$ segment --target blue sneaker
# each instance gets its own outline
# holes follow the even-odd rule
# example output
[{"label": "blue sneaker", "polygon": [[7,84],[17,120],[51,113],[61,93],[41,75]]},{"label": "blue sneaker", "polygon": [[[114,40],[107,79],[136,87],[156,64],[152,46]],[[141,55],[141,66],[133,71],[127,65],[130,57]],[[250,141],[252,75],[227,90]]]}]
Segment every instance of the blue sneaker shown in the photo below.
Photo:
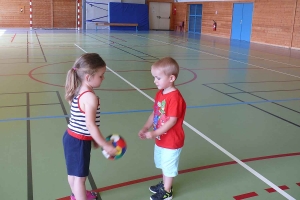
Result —
[{"label": "blue sneaker", "polygon": [[172,188],[170,192],[165,191],[164,188],[160,188],[159,191],[150,197],[150,200],[171,200],[173,196],[173,195]]},{"label": "blue sneaker", "polygon": [[149,188],[150,191],[155,194],[156,193],[158,192],[160,188],[164,188],[163,182],[161,180],[157,185],[151,186]]}]

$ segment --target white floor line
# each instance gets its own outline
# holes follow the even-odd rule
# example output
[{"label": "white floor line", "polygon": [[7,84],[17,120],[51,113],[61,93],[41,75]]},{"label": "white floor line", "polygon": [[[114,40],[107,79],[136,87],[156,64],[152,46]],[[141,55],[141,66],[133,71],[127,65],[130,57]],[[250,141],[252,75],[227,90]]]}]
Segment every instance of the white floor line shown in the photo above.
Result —
[{"label": "white floor line", "polygon": [[[228,50],[215,47],[202,44],[200,44],[200,46],[207,47],[214,49],[215,49],[231,53],[239,54],[240,55],[247,56],[253,58],[255,58],[263,60],[277,63],[291,66],[299,68],[300,66],[292,64],[287,63],[274,60],[272,60],[256,56],[250,55],[245,54],[234,51],[232,51]],[[166,38],[168,39],[168,37],[155,34],[153,34],[159,37]],[[190,43],[192,44],[199,45],[199,44],[192,42]],[[278,56],[282,56],[284,55],[280,55]],[[253,50],[256,51],[258,50]],[[283,56],[286,57],[288,56]],[[268,54],[270,54],[269,52]]]},{"label": "white floor line", "polygon": [[[297,200],[291,196],[277,186],[267,179],[243,162],[229,152],[219,145],[213,141],[205,135],[199,131],[191,125],[184,121],[184,124],[188,127],[193,131],[199,135],[206,140],[225,154],[231,158],[239,164],[258,178],[274,189],[283,196],[287,198],[289,200]],[[152,98],[134,85],[128,81],[120,75],[111,69],[112,68],[107,67],[107,69],[108,69],[117,76],[132,87],[142,94],[153,102],[154,102],[154,99]],[[74,45],[76,46],[84,52],[87,53],[89,53],[75,43]]]},{"label": "white floor line", "polygon": [[282,72],[275,70],[274,70],[267,68],[252,64],[240,61],[233,59],[231,59],[227,57],[217,55],[210,53],[205,52],[203,51],[190,48],[181,46],[180,45],[176,45],[171,43],[161,41],[137,35],[135,35],[135,36],[148,39],[148,40],[152,40],[157,42],[164,43],[166,44],[175,46],[186,49],[199,52],[202,53],[214,56],[225,59],[233,61],[240,63],[245,64],[256,67],[267,70],[279,73],[290,76],[298,78],[300,78],[300,76],[298,76]]}]

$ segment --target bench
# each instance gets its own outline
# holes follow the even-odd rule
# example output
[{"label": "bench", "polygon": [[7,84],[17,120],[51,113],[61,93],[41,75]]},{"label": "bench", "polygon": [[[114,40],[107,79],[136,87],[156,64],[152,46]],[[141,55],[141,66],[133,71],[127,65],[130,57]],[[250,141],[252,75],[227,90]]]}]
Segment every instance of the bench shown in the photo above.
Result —
[{"label": "bench", "polygon": [[138,31],[138,24],[136,23],[111,23],[106,22],[102,23],[96,23],[96,32],[97,30],[97,26],[134,26],[136,27],[136,31]]}]

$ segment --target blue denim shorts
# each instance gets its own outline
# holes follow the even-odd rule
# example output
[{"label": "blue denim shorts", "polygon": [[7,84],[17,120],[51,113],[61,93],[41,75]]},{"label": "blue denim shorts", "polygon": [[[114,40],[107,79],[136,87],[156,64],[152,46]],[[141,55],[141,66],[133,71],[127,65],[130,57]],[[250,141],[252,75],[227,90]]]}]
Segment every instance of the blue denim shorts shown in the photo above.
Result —
[{"label": "blue denim shorts", "polygon": [[169,149],[160,147],[156,145],[155,144],[154,151],[154,160],[156,167],[162,169],[164,177],[165,176],[170,177],[174,177],[178,175],[178,168],[180,155],[182,148],[176,149]]},{"label": "blue denim shorts", "polygon": [[69,135],[67,131],[64,133],[63,140],[63,144],[67,170],[68,175],[79,177],[87,177],[89,173],[90,160],[91,148],[91,141],[81,140],[80,140]]}]

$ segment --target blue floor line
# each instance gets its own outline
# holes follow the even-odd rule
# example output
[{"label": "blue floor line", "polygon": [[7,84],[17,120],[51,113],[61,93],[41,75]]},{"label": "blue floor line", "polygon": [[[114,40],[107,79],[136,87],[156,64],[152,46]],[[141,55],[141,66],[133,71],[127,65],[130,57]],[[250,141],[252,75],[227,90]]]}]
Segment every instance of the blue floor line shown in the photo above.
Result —
[{"label": "blue floor line", "polygon": [[[273,100],[264,100],[260,101],[242,102],[230,103],[222,104],[211,104],[199,106],[187,106],[188,109],[195,108],[202,108],[217,107],[232,106],[248,104],[254,104],[280,102],[299,101],[300,99],[300,98],[290,98],[292,99]],[[12,118],[0,120],[0,124],[1,122],[20,121],[34,120],[47,119],[56,119],[70,117],[69,115],[60,115],[58,116],[43,116],[24,118]],[[152,110],[148,109],[150,110],[132,110],[113,112],[101,112],[101,115],[105,115],[122,114],[134,113],[151,112]]]}]

